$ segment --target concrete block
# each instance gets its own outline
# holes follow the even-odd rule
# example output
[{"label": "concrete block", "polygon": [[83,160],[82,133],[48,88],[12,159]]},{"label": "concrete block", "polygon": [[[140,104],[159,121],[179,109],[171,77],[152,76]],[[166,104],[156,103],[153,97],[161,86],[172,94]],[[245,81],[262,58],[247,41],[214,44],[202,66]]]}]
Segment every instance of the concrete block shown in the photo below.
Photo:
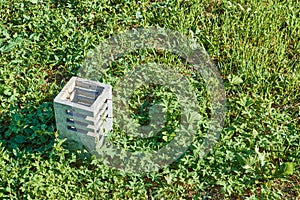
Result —
[{"label": "concrete block", "polygon": [[54,107],[57,129],[61,138],[67,138],[67,141],[74,143],[74,141],[78,143],[78,148],[83,145],[88,151],[92,152],[102,146],[106,135],[112,128],[113,123],[112,102],[112,87],[109,85],[77,77],[72,77],[57,96],[54,98]]}]

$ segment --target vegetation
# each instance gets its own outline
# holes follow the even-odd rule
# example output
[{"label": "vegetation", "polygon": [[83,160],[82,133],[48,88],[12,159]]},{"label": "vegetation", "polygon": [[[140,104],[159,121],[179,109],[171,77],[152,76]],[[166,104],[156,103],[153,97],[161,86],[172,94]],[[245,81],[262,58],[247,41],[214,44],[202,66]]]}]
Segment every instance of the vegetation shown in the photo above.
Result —
[{"label": "vegetation", "polygon": [[[171,0],[161,1],[143,0],[139,1],[117,0],[0,0],[0,7],[0,193],[0,198],[15,199],[199,199],[296,199],[300,197],[300,67],[299,59],[300,51],[300,4],[295,0],[256,0],[252,1],[238,0],[225,1]],[[108,167],[93,157],[79,157],[64,147],[62,140],[57,139],[53,107],[53,100],[68,80],[75,75],[90,49],[94,48],[106,38],[133,28],[156,26],[175,30],[196,40],[204,46],[220,70],[225,85],[227,100],[226,122],[220,140],[204,158],[199,158],[198,146],[201,141],[201,133],[187,153],[172,165],[157,172],[146,174],[130,174]],[[168,53],[151,53],[142,51],[126,55],[111,65],[111,78],[105,80],[112,84],[134,63],[138,63],[143,59],[179,66],[183,66],[181,60]],[[152,100],[168,98],[168,91],[153,87],[154,92],[159,98],[151,97]],[[116,129],[114,139],[121,144],[126,137],[122,131]],[[134,108],[135,117],[141,121],[148,119]],[[176,121],[176,108],[170,108],[169,114],[175,113],[171,121]],[[166,141],[172,140],[172,134],[161,136]],[[144,94],[151,94],[151,88],[145,88]],[[205,94],[199,93],[205,103]],[[135,99],[143,92],[137,92]],[[132,106],[137,106],[132,98]],[[204,124],[200,131],[205,132]],[[195,80],[201,86],[201,80]]]}]

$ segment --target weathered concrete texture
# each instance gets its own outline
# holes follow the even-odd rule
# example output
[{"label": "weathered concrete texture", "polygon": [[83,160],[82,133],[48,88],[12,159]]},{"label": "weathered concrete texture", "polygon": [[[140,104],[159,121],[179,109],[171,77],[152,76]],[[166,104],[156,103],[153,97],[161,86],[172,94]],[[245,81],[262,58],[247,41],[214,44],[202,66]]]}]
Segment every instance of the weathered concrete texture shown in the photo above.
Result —
[{"label": "weathered concrete texture", "polygon": [[[112,87],[109,85],[77,77],[72,77],[68,83],[64,87],[54,100],[54,106],[57,129],[59,132],[61,138],[67,138],[67,142],[72,143],[72,148],[82,149],[82,144],[88,151],[92,152],[101,147],[103,144],[105,136],[112,128],[113,121],[112,106]],[[74,146],[74,144],[79,144]]]}]

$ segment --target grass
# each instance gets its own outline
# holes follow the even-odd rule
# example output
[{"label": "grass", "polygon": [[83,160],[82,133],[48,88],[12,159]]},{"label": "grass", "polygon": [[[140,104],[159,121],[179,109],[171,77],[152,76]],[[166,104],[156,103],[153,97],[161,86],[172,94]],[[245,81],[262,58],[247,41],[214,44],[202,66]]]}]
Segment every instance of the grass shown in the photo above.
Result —
[{"label": "grass", "polygon": [[[79,199],[268,199],[296,199],[300,197],[300,66],[299,62],[300,48],[300,4],[293,0],[275,1],[267,0],[257,1],[166,1],[86,0],[1,0],[0,5],[0,136],[0,198],[13,199],[35,199],[39,198],[60,199],[70,198]],[[227,103],[226,121],[221,138],[212,151],[204,158],[198,157],[201,134],[197,137],[189,151],[179,160],[168,167],[149,174],[129,174],[110,168],[93,158],[78,158],[63,146],[63,142],[57,139],[52,101],[70,77],[75,75],[89,50],[108,37],[132,28],[158,26],[175,30],[192,37],[204,46],[220,70],[225,84]],[[179,66],[183,66],[179,59],[167,53],[150,53],[146,51],[126,55],[123,60],[118,60],[111,67],[111,75],[107,82],[114,84],[126,70],[143,59]],[[116,130],[115,142],[122,144],[127,137],[120,130]],[[162,99],[166,98],[159,88],[154,88],[154,93]],[[199,99],[206,101],[205,94],[199,93]],[[208,117],[204,107],[202,114]],[[205,133],[205,125],[199,129]],[[143,121],[143,115],[136,117]]]}]

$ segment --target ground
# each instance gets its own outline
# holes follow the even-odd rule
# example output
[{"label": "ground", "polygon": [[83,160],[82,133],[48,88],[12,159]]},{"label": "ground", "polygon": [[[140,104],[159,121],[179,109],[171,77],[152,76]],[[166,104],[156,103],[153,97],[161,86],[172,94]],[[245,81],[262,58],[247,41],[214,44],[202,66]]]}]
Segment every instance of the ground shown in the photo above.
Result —
[{"label": "ground", "polygon": [[[34,198],[65,199],[260,199],[296,199],[300,197],[300,159],[300,67],[299,63],[300,47],[300,4],[295,0],[275,1],[237,1],[209,1],[187,0],[178,1],[76,0],[1,0],[0,5],[0,150],[0,197],[10,199]],[[76,75],[89,50],[94,48],[102,41],[112,36],[133,28],[145,28],[153,26],[171,29],[194,39],[205,48],[221,73],[226,91],[227,107],[225,124],[219,141],[205,157],[199,159],[199,144],[207,130],[206,121],[209,117],[209,101],[205,95],[205,87],[201,78],[195,79],[194,87],[198,88],[198,99],[203,108],[199,111],[205,119],[194,142],[186,153],[170,166],[148,174],[130,174],[109,167],[93,157],[79,156],[69,151],[57,136],[53,107],[53,99],[71,77]],[[101,80],[113,85],[123,74],[138,63],[155,61],[173,66],[181,73],[191,77],[191,72],[181,59],[168,52],[146,50],[126,54],[123,59],[116,60],[109,68],[108,75]],[[144,147],[141,141],[136,142],[116,127],[112,140],[125,148],[127,141],[131,142],[131,149]],[[154,101],[156,95],[163,100],[167,96],[164,90],[153,87],[144,92],[137,92],[136,96],[154,93],[154,97],[142,99]],[[146,119],[132,98],[133,115],[140,120]],[[157,138],[149,143],[164,142],[173,137],[171,133]],[[171,122],[176,121],[176,108],[168,110]],[[173,131],[172,127],[165,132]]]}]

